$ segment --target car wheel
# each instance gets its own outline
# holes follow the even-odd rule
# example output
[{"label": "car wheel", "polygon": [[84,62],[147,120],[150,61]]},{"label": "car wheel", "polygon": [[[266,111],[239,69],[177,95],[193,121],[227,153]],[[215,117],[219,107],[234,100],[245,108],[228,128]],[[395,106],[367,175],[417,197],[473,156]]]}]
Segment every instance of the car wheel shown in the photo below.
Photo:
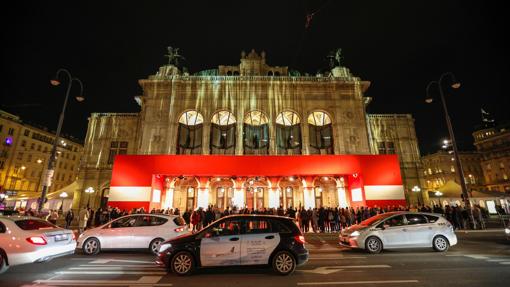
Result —
[{"label": "car wheel", "polygon": [[149,246],[149,251],[153,253],[153,254],[157,254],[159,250],[161,243],[165,240],[161,238],[157,238],[153,240],[152,240]]},{"label": "car wheel", "polygon": [[188,252],[182,251],[184,252],[179,252],[174,256],[172,257],[170,266],[172,272],[180,276],[190,275],[194,271],[195,265],[193,256]]},{"label": "car wheel", "polygon": [[439,236],[434,237],[433,242],[433,246],[434,250],[440,252],[444,252],[448,250],[449,248],[449,243],[447,239],[443,236],[439,235]]},{"label": "car wheel", "polygon": [[287,251],[280,251],[273,256],[272,264],[273,270],[280,275],[288,275],[292,273],[295,269],[296,267],[296,261],[293,255]]},{"label": "car wheel", "polygon": [[83,243],[82,250],[84,254],[89,255],[95,255],[99,253],[100,251],[100,243],[98,239],[96,238],[89,238]]},{"label": "car wheel", "polygon": [[381,252],[383,248],[382,241],[378,238],[373,236],[368,238],[367,238],[365,242],[365,248],[369,253],[373,254],[377,254]]},{"label": "car wheel", "polygon": [[0,274],[4,273],[8,268],[7,264],[7,260],[5,256],[3,255],[5,254],[0,253]]}]

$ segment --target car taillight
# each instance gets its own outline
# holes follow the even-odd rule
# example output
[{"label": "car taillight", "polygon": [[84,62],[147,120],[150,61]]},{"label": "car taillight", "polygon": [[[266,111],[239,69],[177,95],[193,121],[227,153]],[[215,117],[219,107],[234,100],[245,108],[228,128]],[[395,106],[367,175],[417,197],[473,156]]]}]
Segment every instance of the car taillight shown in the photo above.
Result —
[{"label": "car taillight", "polygon": [[43,237],[39,236],[35,236],[25,239],[30,243],[36,245],[46,245],[47,243],[45,239]]},{"label": "car taillight", "polygon": [[175,232],[183,232],[184,231],[184,227],[179,227],[173,230],[177,231]]},{"label": "car taillight", "polygon": [[294,238],[296,242],[297,242],[304,245],[305,243],[305,239],[303,235],[296,235]]}]

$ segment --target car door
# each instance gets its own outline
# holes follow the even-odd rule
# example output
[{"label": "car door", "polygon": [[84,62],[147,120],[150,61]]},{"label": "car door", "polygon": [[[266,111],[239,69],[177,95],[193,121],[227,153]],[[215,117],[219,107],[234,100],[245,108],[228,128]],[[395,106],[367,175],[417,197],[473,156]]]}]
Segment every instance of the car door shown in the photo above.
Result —
[{"label": "car door", "polygon": [[[156,225],[160,225],[158,220],[156,220],[160,218],[152,215],[139,215],[135,217],[137,219],[134,227],[131,228],[131,233],[132,239],[130,244],[128,248],[140,249],[145,248],[149,248],[150,242],[159,236],[158,232],[156,232],[158,228]],[[161,224],[167,221],[161,222]]]},{"label": "car door", "polygon": [[428,222],[425,216],[418,214],[406,214],[407,226],[408,244],[414,247],[419,247],[430,246],[432,241],[431,235],[432,233],[432,226]]},{"label": "car door", "polygon": [[272,225],[270,220],[266,218],[247,218],[245,224],[243,231],[241,242],[241,265],[251,265],[268,264],[270,255],[280,242],[280,238],[279,233],[273,231]]},{"label": "car door", "polygon": [[383,243],[385,248],[392,248],[405,247],[408,238],[407,235],[407,226],[405,222],[405,218],[404,215],[396,215],[385,220],[382,224],[383,230],[381,230],[382,237]]},{"label": "car door", "polygon": [[240,249],[241,245],[241,237],[242,219],[228,218],[213,225],[204,230],[203,237],[201,238],[200,249],[200,258],[202,266],[219,266],[240,265],[240,259],[241,253]]},{"label": "car door", "polygon": [[132,237],[133,229],[136,224],[137,216],[126,216],[113,221],[108,225],[103,228],[99,233],[99,237],[102,248],[109,249],[117,249],[130,248]]}]

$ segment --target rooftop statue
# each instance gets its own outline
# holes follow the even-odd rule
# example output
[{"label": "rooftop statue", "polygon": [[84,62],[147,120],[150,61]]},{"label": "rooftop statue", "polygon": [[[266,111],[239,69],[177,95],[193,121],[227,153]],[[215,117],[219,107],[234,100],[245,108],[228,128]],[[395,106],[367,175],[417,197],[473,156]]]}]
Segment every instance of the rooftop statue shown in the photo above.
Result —
[{"label": "rooftop statue", "polygon": [[332,69],[337,66],[341,66],[342,57],[341,50],[342,50],[341,48],[337,48],[335,52],[335,50],[330,51],[329,55],[326,57],[329,58],[329,64],[331,69]]},{"label": "rooftop statue", "polygon": [[179,54],[179,48],[174,48],[170,46],[168,46],[167,48],[168,54],[164,56],[167,57],[168,57],[168,65],[171,65],[178,66],[179,62],[179,58],[180,59],[186,60],[185,59],[182,55]]}]

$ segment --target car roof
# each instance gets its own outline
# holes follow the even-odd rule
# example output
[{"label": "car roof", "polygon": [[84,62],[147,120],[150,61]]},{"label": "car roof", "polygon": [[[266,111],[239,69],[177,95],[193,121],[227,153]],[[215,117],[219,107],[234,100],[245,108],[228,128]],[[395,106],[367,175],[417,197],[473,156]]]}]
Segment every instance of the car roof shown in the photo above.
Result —
[{"label": "car roof", "polygon": [[156,213],[150,214],[152,213],[135,213],[133,214],[128,214],[120,217],[118,218],[133,216],[151,216],[168,217],[179,217],[179,215],[173,215]]},{"label": "car roof", "polygon": [[273,215],[265,214],[233,214],[221,218],[221,219],[228,218],[271,218],[275,219],[292,220],[292,218],[284,216]]},{"label": "car roof", "polygon": [[6,216],[4,215],[0,215],[0,219],[10,220],[11,221],[28,220],[32,219],[33,220],[44,220],[38,217],[33,216],[15,215],[10,215]]}]

